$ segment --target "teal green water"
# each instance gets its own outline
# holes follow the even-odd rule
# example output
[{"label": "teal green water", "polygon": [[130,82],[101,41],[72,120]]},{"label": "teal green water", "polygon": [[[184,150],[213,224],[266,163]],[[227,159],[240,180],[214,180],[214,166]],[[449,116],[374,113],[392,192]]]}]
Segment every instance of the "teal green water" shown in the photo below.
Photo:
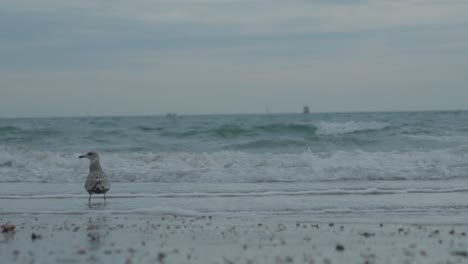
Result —
[{"label": "teal green water", "polygon": [[283,182],[337,180],[450,179],[466,177],[468,168],[468,111],[452,112],[351,113],[242,115],[123,117],[79,118],[0,119],[0,181],[76,182],[82,179],[77,175],[83,171],[83,165],[74,158],[79,154],[93,150],[99,152],[114,181],[186,182]]}]

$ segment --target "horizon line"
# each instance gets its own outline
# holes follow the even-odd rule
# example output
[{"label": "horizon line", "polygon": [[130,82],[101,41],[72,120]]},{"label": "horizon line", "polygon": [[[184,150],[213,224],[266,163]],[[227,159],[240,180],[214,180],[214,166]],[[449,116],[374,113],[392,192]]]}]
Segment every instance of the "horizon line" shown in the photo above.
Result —
[{"label": "horizon line", "polygon": [[296,114],[303,115],[326,114],[345,114],[349,113],[353,114],[368,113],[403,113],[426,112],[464,112],[468,111],[468,107],[467,109],[453,109],[431,110],[424,109],[422,110],[373,110],[365,111],[367,110],[355,111],[314,111],[309,113],[295,112],[263,112],[241,113],[215,113],[211,114],[207,113],[193,114],[189,114],[173,112],[169,112],[162,114],[132,114],[110,115],[80,115],[58,116],[29,116],[7,117],[0,117],[0,119],[49,119],[58,118],[56,119],[65,118],[106,118],[149,117],[164,117],[168,115],[175,115],[176,117],[187,116],[221,116],[244,115],[281,115]]}]

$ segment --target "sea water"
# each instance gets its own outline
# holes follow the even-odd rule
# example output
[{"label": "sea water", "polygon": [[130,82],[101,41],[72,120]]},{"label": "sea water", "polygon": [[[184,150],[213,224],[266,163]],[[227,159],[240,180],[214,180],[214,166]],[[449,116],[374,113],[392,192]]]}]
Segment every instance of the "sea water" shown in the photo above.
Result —
[{"label": "sea water", "polygon": [[[381,221],[394,222],[403,221],[465,223],[468,219],[468,112],[464,111],[440,112],[336,113],[179,116],[53,118],[0,119],[0,214],[147,214],[220,215],[227,216],[282,217],[302,219],[338,219],[357,222]],[[77,157],[90,151],[96,151],[100,154],[102,166],[111,179],[112,185],[107,204],[103,205],[102,196],[92,196],[97,207],[88,207],[87,194],[83,187],[88,171],[88,161]]]}]

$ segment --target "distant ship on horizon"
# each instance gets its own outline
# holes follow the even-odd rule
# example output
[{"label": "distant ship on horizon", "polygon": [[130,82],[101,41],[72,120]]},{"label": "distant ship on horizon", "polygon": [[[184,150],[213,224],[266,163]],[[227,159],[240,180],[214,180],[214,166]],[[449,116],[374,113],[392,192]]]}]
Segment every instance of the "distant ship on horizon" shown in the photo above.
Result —
[{"label": "distant ship on horizon", "polygon": [[309,106],[305,105],[303,108],[303,114],[307,114],[311,112],[310,111]]}]

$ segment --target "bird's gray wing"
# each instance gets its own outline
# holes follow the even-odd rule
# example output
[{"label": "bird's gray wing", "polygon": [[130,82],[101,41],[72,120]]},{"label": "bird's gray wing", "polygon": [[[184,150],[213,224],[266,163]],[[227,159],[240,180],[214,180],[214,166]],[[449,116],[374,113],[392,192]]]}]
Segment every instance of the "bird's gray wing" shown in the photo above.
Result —
[{"label": "bird's gray wing", "polygon": [[90,190],[97,193],[105,192],[109,190],[110,188],[110,184],[107,177],[104,173],[98,173],[100,174],[95,174],[93,178],[92,176],[92,180],[90,180],[89,185]]}]

